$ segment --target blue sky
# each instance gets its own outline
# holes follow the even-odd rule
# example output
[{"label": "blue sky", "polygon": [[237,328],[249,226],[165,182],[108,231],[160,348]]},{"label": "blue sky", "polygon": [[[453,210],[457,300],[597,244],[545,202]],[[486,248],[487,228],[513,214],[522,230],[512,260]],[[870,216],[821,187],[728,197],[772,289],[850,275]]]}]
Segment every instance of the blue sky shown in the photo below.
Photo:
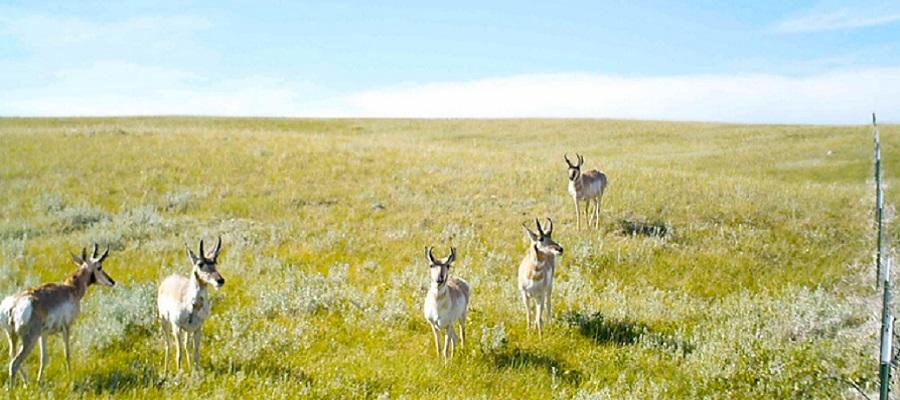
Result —
[{"label": "blue sky", "polygon": [[469,117],[570,117],[820,123],[864,123],[873,110],[890,120],[899,120],[889,114],[900,110],[900,2],[803,2],[759,1],[736,4],[706,0],[677,5],[670,2],[565,2],[524,5],[519,2],[340,2],[118,2],[13,2],[0,3],[0,115],[127,115],[172,114],[292,116]]}]

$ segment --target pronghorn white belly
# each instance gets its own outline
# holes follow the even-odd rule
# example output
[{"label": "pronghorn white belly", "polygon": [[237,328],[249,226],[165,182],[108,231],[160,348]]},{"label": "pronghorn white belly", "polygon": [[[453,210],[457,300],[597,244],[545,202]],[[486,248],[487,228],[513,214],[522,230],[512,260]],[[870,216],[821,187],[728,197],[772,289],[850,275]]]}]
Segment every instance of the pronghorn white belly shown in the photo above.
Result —
[{"label": "pronghorn white belly", "polygon": [[466,310],[465,298],[461,298],[456,302],[452,302],[448,293],[443,300],[438,300],[432,295],[427,296],[423,309],[424,316],[429,323],[440,328],[447,328],[453,322],[459,319]]},{"label": "pronghorn white belly", "polygon": [[79,313],[79,308],[72,302],[64,302],[59,304],[55,307],[49,310],[44,324],[43,331],[47,333],[56,333],[60,332],[65,328],[71,326],[71,325]]},{"label": "pronghorn white belly", "polygon": [[[182,304],[175,300],[167,297],[161,298],[158,302],[160,316],[181,329],[189,332],[193,332],[199,329],[210,314],[210,304],[208,296],[198,296],[199,303],[192,301],[187,304]],[[193,304],[197,304],[196,308]]]}]

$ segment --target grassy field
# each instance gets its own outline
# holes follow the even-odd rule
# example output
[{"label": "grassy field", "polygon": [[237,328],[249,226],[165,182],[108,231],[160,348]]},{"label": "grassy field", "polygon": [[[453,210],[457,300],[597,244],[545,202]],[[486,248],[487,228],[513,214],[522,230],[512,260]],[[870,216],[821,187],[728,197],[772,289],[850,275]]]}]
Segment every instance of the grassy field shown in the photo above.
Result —
[{"label": "grassy field", "polygon": [[[60,338],[50,339],[50,365],[42,387],[17,388],[19,397],[212,398],[244,397],[413,398],[857,398],[847,380],[873,392],[877,378],[877,323],[872,255],[871,129],[864,126],[849,127],[564,120],[350,120],[130,118],[122,119],[0,119],[0,295],[43,282],[61,280],[75,268],[68,256],[93,242],[113,249],[103,268],[121,284],[117,288],[91,287],[74,334],[73,372],[66,376]],[[155,321],[155,287],[164,275],[190,271],[183,244],[221,235],[224,243],[219,269],[229,283],[214,294],[213,315],[204,328],[202,372],[161,379],[163,339]],[[453,272],[472,286],[468,346],[445,366],[437,356],[420,308],[429,276],[422,249],[432,244],[441,255],[453,244],[460,252]],[[556,316],[541,339],[528,333],[514,281],[527,245],[520,224],[547,215],[556,221],[555,239],[565,248],[553,294]],[[610,178],[599,231],[576,231],[562,153],[583,153],[588,168],[601,168]],[[882,126],[890,202],[900,169],[900,127]],[[629,235],[622,228],[627,221],[666,224],[666,236]],[[36,351],[26,364],[33,378],[38,363]]]}]

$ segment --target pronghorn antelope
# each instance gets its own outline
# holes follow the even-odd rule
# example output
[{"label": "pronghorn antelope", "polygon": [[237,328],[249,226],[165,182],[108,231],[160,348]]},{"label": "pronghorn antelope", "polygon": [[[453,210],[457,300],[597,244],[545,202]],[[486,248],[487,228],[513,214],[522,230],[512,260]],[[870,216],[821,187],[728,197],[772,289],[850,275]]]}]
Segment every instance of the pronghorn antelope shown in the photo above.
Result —
[{"label": "pronghorn antelope", "polygon": [[554,271],[556,266],[557,259],[563,252],[563,248],[557,243],[552,240],[553,223],[551,219],[547,218],[548,222],[547,228],[545,232],[539,221],[535,219],[538,233],[533,233],[524,223],[523,226],[531,242],[530,246],[520,265],[518,273],[518,283],[526,313],[526,327],[530,329],[532,323],[530,303],[533,299],[535,303],[535,324],[540,335],[543,327],[542,315],[545,303],[548,320],[552,319],[551,297]]},{"label": "pronghorn antelope", "polygon": [[[568,158],[564,153],[564,158],[568,166],[568,177],[569,179],[568,190],[574,201],[576,218],[576,227],[580,229],[580,216],[579,201],[585,201],[585,209],[584,213],[587,219],[587,226],[590,227],[592,215],[595,221],[595,226],[599,227],[600,208],[603,195],[608,183],[607,176],[602,172],[595,170],[586,171],[582,173],[581,168],[583,164],[584,160],[580,154],[576,154],[577,158],[577,164],[573,164]],[[594,208],[592,214],[590,211],[590,204],[594,202]]]},{"label": "pronghorn antelope", "polygon": [[[36,344],[40,344],[40,363],[36,382],[40,383],[44,369],[48,361],[46,337],[51,334],[62,333],[66,363],[66,370],[70,371],[70,360],[69,343],[72,326],[80,311],[80,302],[90,285],[97,283],[111,287],[116,283],[102,269],[102,263],[109,253],[109,248],[101,255],[97,256],[97,245],[94,244],[91,257],[87,257],[86,250],[82,249],[81,257],[72,254],[72,259],[78,266],[77,270],[61,283],[48,283],[5,298],[0,306],[0,325],[7,334],[10,348],[9,387],[13,387],[17,373],[27,380],[22,364]],[[21,347],[17,346],[21,340]]]},{"label": "pronghorn antelope", "polygon": [[[452,356],[450,348],[451,343],[455,352],[458,338],[454,329],[454,323],[458,321],[460,326],[459,346],[463,346],[465,342],[465,328],[467,313],[467,309],[470,299],[470,293],[468,283],[462,279],[449,276],[449,271],[456,256],[456,249],[452,247],[450,254],[443,260],[434,259],[432,248],[428,247],[425,253],[430,264],[431,284],[426,296],[423,307],[424,316],[431,326],[434,336],[436,349],[439,357],[442,353],[445,360]],[[443,351],[440,344],[440,330],[446,330]]]},{"label": "pronghorn antelope", "polygon": [[217,270],[217,258],[221,249],[221,237],[219,237],[214,249],[208,254],[204,252],[204,242],[200,239],[198,255],[186,247],[186,253],[192,264],[192,272],[190,278],[172,274],[163,280],[158,290],[158,312],[165,339],[164,373],[167,373],[169,361],[169,351],[172,337],[175,342],[175,351],[176,371],[180,366],[183,345],[187,366],[191,369],[191,362],[188,355],[189,341],[193,339],[193,369],[199,369],[199,350],[202,324],[210,315],[210,302],[207,285],[219,288],[224,284],[225,280]]}]

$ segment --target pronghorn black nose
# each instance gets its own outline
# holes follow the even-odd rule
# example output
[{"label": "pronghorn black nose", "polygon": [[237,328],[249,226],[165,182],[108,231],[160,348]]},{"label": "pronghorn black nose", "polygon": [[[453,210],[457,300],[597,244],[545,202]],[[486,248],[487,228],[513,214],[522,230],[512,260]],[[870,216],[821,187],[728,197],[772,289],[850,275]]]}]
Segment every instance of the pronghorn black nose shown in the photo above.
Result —
[{"label": "pronghorn black nose", "polygon": [[224,278],[220,278],[216,280],[216,282],[218,286],[223,286],[225,282],[225,280]]}]

